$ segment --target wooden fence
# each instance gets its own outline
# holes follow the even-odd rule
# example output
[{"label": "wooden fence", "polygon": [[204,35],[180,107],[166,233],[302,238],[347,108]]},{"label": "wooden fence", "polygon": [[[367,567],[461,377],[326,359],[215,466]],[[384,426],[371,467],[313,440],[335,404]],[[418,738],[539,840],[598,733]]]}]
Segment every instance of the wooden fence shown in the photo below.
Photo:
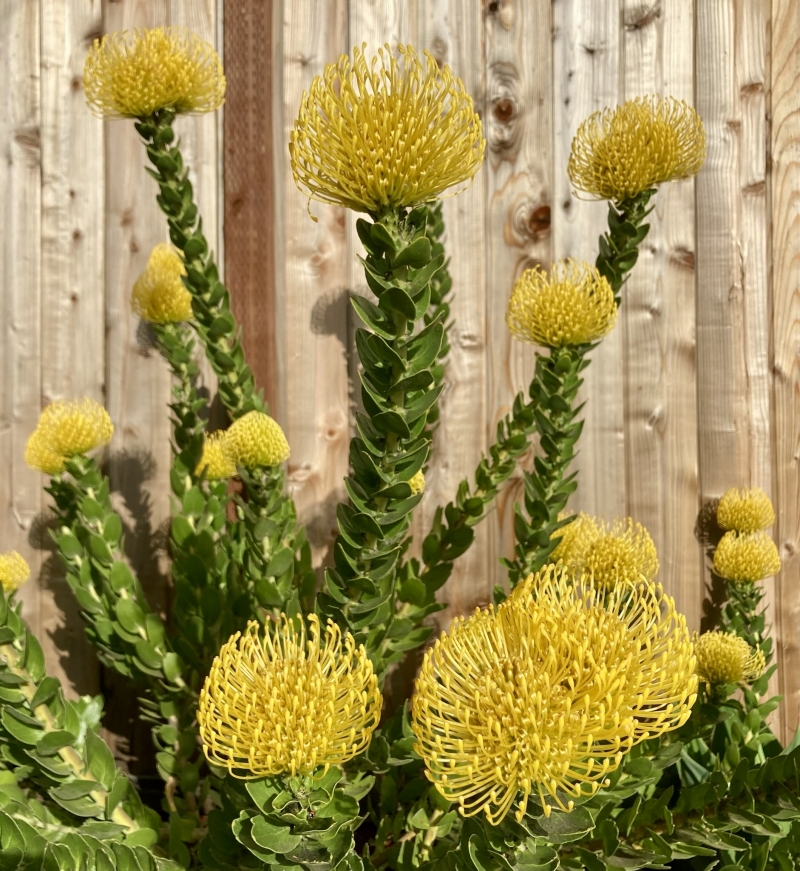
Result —
[{"label": "wooden fence", "polygon": [[[97,121],[85,108],[80,76],[87,46],[100,33],[138,26],[183,23],[223,51],[230,91],[223,115],[180,119],[179,129],[210,238],[221,256],[252,361],[292,448],[288,480],[321,563],[328,559],[348,455],[355,369],[348,293],[363,286],[352,214],[315,204],[316,225],[292,180],[286,145],[302,92],[325,65],[356,44],[411,43],[452,67],[473,95],[484,122],[488,158],[470,190],[445,204],[456,319],[435,464],[415,528],[423,533],[436,505],[447,501],[490,443],[496,423],[532,376],[533,352],[509,339],[503,316],[513,281],[526,266],[571,256],[593,260],[606,207],[574,197],[565,171],[571,137],[586,114],[640,94],[667,93],[693,102],[706,122],[709,159],[696,181],[666,186],[658,195],[649,236],[626,289],[619,326],[595,354],[583,393],[587,401],[576,507],[608,517],[630,515],[647,526],[658,545],[662,579],[695,628],[700,625],[709,574],[695,525],[704,506],[730,486],[759,485],[771,493],[779,514],[774,531],[784,563],[782,575],[766,586],[780,651],[776,688],[787,696],[779,726],[788,735],[800,720],[800,474],[800,4],[791,0],[234,0],[58,0],[7,0],[0,4],[0,148],[1,353],[0,362],[0,549],[17,548],[31,559],[36,577],[23,591],[25,615],[44,643],[50,665],[77,693],[104,691],[109,698],[108,729],[130,738],[131,709],[118,682],[98,670],[64,580],[48,549],[44,481],[22,463],[24,443],[44,402],[83,394],[105,401],[117,428],[107,468],[128,529],[128,554],[155,603],[169,599],[164,551],[169,451],[168,372],[128,305],[130,289],[154,244],[167,238],[142,148],[130,123]],[[455,614],[487,601],[501,575],[497,560],[513,548],[513,503],[522,497],[519,475],[506,490],[443,593]]]}]

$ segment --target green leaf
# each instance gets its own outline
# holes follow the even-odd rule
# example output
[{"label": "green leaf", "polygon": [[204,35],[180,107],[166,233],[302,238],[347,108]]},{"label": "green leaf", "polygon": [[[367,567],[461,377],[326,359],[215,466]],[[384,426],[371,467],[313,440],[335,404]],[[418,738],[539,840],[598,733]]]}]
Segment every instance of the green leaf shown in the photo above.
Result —
[{"label": "green leaf", "polygon": [[145,622],[145,617],[144,613],[137,603],[133,599],[127,598],[123,598],[116,604],[116,615],[119,622],[125,630],[133,635],[139,635],[144,630]]},{"label": "green leaf", "polygon": [[66,731],[54,731],[46,734],[40,739],[36,746],[36,752],[41,756],[50,756],[54,755],[63,747],[73,745],[77,740],[76,736],[70,732]]},{"label": "green leaf", "polygon": [[9,733],[21,743],[27,745],[37,745],[43,736],[43,729],[39,723],[12,708],[5,706],[2,711],[2,724]]},{"label": "green leaf", "polygon": [[45,660],[42,648],[35,636],[28,632],[26,639],[25,647],[24,666],[31,676],[33,681],[37,683],[45,677]]},{"label": "green leaf", "polygon": [[51,790],[51,794],[54,798],[65,801],[69,801],[87,796],[94,791],[99,791],[103,789],[101,784],[91,780],[74,780],[62,785],[54,790]]},{"label": "green leaf", "polygon": [[281,827],[269,824],[263,816],[257,816],[252,819],[251,837],[258,846],[278,854],[285,854],[297,848],[302,842],[302,838],[297,835],[293,835],[288,827]]},{"label": "green leaf", "polygon": [[167,680],[174,683],[181,677],[185,666],[177,653],[169,652],[164,656],[162,664],[162,669]]},{"label": "green leaf", "polygon": [[87,732],[85,746],[89,771],[106,790],[110,789],[117,773],[117,768],[113,755],[105,742],[93,730]]},{"label": "green leaf", "polygon": [[431,244],[427,237],[421,236],[406,247],[402,249],[392,262],[392,268],[397,269],[401,267],[406,266],[413,268],[420,268],[426,265],[431,259]]},{"label": "green leaf", "polygon": [[115,561],[110,571],[108,579],[109,585],[114,592],[119,593],[124,589],[132,589],[135,585],[135,579],[129,567],[123,561]]},{"label": "green leaf", "polygon": [[387,289],[380,297],[380,307],[385,311],[392,312],[397,311],[408,320],[413,321],[416,319],[416,308],[412,299],[405,291],[398,287],[392,286]]}]

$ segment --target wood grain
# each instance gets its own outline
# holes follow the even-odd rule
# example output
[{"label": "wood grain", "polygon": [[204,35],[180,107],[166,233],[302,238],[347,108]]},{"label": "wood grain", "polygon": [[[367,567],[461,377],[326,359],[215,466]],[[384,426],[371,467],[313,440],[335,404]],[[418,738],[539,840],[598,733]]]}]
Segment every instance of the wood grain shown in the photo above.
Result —
[{"label": "wood grain", "polygon": [[797,95],[800,91],[800,6],[792,0],[775,0],[772,4],[771,39],[771,172],[769,181],[771,221],[772,324],[774,348],[773,408],[774,492],[777,511],[776,536],[784,566],[777,584],[776,624],[779,642],[779,670],[780,690],[785,699],[783,711],[784,737],[788,740],[800,723],[800,583],[800,476],[797,469],[800,452],[800,363],[797,352],[800,342],[800,118]]},{"label": "wood grain", "polygon": [[[704,588],[703,551],[694,534],[698,508],[697,485],[697,402],[695,388],[695,312],[694,189],[692,181],[662,185],[655,198],[655,208],[648,219],[651,229],[625,287],[620,326],[624,342],[625,447],[628,512],[650,532],[656,544],[661,565],[660,578],[693,628],[699,628]],[[622,13],[622,99],[654,94],[686,100],[691,106],[693,91],[693,2],[686,0],[664,4],[657,0],[643,4],[637,0],[624,0]]]}]

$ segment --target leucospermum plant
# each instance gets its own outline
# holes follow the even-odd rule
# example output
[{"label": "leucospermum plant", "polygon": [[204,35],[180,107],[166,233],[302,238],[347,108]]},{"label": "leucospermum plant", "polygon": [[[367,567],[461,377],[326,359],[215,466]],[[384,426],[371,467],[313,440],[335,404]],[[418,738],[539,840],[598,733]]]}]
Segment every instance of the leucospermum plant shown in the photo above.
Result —
[{"label": "leucospermum plant", "polygon": [[[732,490],[720,500],[713,571],[726,592],[719,626],[693,638],[659,581],[654,540],[634,518],[601,519],[571,512],[567,501],[579,484],[571,467],[582,426],[577,395],[594,349],[616,324],[624,283],[649,228],[645,221],[658,185],[694,175],[705,158],[703,124],[689,105],[669,98],[641,98],[588,118],[576,135],[568,169],[575,189],[609,201],[608,227],[595,264],[570,261],[527,270],[510,291],[507,320],[512,336],[538,347],[528,395],[520,394],[474,474],[435,515],[417,558],[411,555],[410,520],[425,491],[452,324],[441,199],[465,188],[480,169],[486,144],[472,99],[450,69],[408,47],[356,48],[308,84],[288,145],[295,181],[311,200],[355,211],[369,296],[354,296],[363,411],[357,414],[332,566],[319,578],[283,476],[291,445],[254,385],[225,288],[206,239],[173,124],[181,114],[214,111],[225,98],[223,67],[213,48],[185,30],[155,28],[105,36],[90,49],[84,76],[88,106],[99,116],[132,119],[145,147],[170,243],[157,246],[132,290],[132,310],[147,323],[173,376],[170,557],[173,609],[166,619],[150,606],[123,553],[123,528],[97,455],[114,433],[105,409],[88,399],[48,404],[25,449],[26,462],[49,477],[56,544],[90,638],[103,664],[131,680],[152,733],[164,799],[149,808],[99,736],[102,699],[66,700],[22,618],[16,594],[30,569],[16,552],[0,554],[0,861],[1,869],[281,869],[285,871],[464,869],[483,871],[630,868],[794,868],[800,822],[800,751],[782,747],[765,722],[777,699],[763,700],[774,667],[759,583],[781,565],[767,530],[775,513],[763,492]],[[428,649],[440,590],[535,433],[538,438],[515,519],[516,549],[503,560],[509,583],[498,573],[495,604],[457,619]],[[382,694],[388,671],[415,650],[423,659],[412,697],[389,710]],[[217,376],[228,425],[209,432],[205,402],[196,387],[200,351]]]}]

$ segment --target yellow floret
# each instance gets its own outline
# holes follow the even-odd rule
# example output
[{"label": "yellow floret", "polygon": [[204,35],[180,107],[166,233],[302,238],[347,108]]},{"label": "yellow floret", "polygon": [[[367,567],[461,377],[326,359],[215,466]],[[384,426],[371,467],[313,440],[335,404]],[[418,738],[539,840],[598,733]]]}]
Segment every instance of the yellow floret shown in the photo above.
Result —
[{"label": "yellow floret", "polygon": [[26,445],[24,457],[26,464],[31,468],[49,475],[55,475],[64,471],[66,459],[64,455],[52,449],[41,431],[37,428],[29,437]]},{"label": "yellow floret", "polygon": [[568,260],[553,266],[549,276],[538,266],[524,271],[515,284],[509,303],[506,320],[510,331],[517,339],[549,347],[560,347],[586,344],[603,338],[616,325],[617,309],[612,288],[606,278],[588,264]]},{"label": "yellow floret", "polygon": [[221,480],[233,477],[237,474],[236,465],[226,451],[225,442],[226,431],[216,431],[205,436],[202,456],[195,472],[198,476],[205,470],[206,480]]},{"label": "yellow floret", "polygon": [[745,534],[729,531],[721,539],[714,554],[714,569],[718,575],[730,581],[739,582],[755,582],[778,573],[781,567],[781,561],[775,543],[765,532]]},{"label": "yellow floret", "polygon": [[178,113],[203,113],[215,110],[223,103],[226,83],[220,58],[211,45],[186,29],[174,27],[160,28],[117,32],[95,40],[86,60],[84,70],[84,87],[88,105],[96,115],[115,118],[126,117],[144,118],[164,109],[171,109]]},{"label": "yellow floret", "polygon": [[[558,529],[553,535],[552,539],[559,539],[559,543],[552,552],[550,556],[551,561],[555,563],[562,559],[566,565],[582,565],[586,554],[600,535],[599,529],[595,520],[583,511],[574,516],[570,523]],[[564,511],[559,515],[559,519],[564,519],[568,512]]]},{"label": "yellow floret", "polygon": [[598,526],[599,536],[587,550],[583,563],[584,570],[593,576],[597,584],[606,587],[612,586],[621,580],[636,581],[643,577],[648,581],[654,581],[659,569],[659,564],[655,545],[647,530],[639,523],[629,518]]},{"label": "yellow floret", "polygon": [[156,324],[174,323],[188,320],[192,317],[191,295],[184,285],[182,279],[185,274],[185,268],[178,254],[165,244],[159,244],[152,251],[146,269],[137,280],[132,291],[131,303],[133,311],[146,321]]},{"label": "yellow floret", "polygon": [[425,477],[421,469],[407,481],[412,491],[412,496],[424,492],[425,487]]},{"label": "yellow floret", "polygon": [[34,448],[46,449],[53,453],[67,457],[85,453],[95,448],[108,444],[113,436],[114,428],[106,409],[95,401],[87,398],[78,401],[55,400],[43,410],[37,425],[38,439],[31,450],[31,456],[35,453]]},{"label": "yellow floret", "polygon": [[749,683],[759,678],[763,672],[766,664],[764,653],[759,649],[752,648],[746,641],[733,632],[727,633],[717,630],[694,637],[694,646],[697,659],[697,673],[700,679],[710,686],[714,686],[735,683]]},{"label": "yellow floret", "polygon": [[398,45],[399,59],[394,56],[387,44],[378,54],[369,61],[363,52],[367,44],[353,50],[353,60],[343,54],[336,64],[328,64],[303,95],[289,146],[293,174],[298,187],[312,199],[374,214],[427,202],[471,180],[482,163],[485,145],[480,120],[461,81],[445,66],[441,69],[427,51],[425,67],[410,46]]},{"label": "yellow floret", "polygon": [[235,421],[227,431],[225,437],[225,449],[230,459],[238,466],[253,468],[277,465],[289,458],[290,449],[283,431],[276,421],[262,412],[251,411]]},{"label": "yellow floret", "polygon": [[16,551],[11,551],[0,554],[0,584],[5,592],[9,594],[15,591],[29,579],[31,573],[29,565],[23,557]]},{"label": "yellow floret", "polygon": [[706,140],[703,123],[696,111],[685,102],[671,97],[662,98],[650,96],[633,99],[614,109],[607,109],[594,113],[581,124],[573,141],[568,166],[569,176],[575,188],[598,198],[620,202],[661,183],[687,178],[697,173],[704,163]]},{"label": "yellow floret", "polygon": [[720,527],[742,533],[751,533],[767,529],[774,523],[775,517],[774,509],[770,498],[759,488],[745,489],[731,488],[720,499],[717,510],[717,520]]}]

